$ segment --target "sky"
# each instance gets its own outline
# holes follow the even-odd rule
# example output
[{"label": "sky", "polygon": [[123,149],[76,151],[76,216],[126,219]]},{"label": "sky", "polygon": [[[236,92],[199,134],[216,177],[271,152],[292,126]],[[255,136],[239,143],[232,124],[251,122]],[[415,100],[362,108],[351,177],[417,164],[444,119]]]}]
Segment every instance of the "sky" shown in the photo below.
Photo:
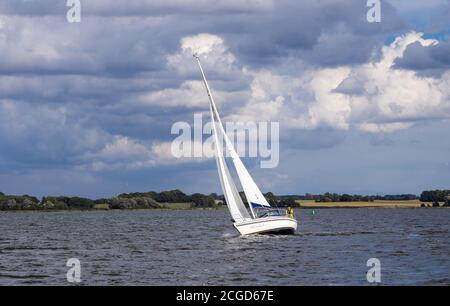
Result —
[{"label": "sky", "polygon": [[179,121],[192,123],[194,113],[208,114],[208,101],[192,52],[200,55],[218,106],[225,121],[267,121],[280,123],[280,163],[276,168],[261,169],[256,159],[246,158],[245,164],[262,190],[282,194],[324,193],[379,194],[419,193],[424,190],[450,188],[450,0],[401,0],[381,1],[381,22],[368,23],[366,16],[368,9],[364,0],[216,0],[168,0],[143,1],[81,0],[81,20],[70,24],[66,17],[68,8],[65,0],[1,0],[0,5],[0,191],[11,194],[86,196],[96,198],[116,195],[123,192],[180,189],[188,193],[221,192],[214,159],[175,159],[170,150],[172,125]]}]

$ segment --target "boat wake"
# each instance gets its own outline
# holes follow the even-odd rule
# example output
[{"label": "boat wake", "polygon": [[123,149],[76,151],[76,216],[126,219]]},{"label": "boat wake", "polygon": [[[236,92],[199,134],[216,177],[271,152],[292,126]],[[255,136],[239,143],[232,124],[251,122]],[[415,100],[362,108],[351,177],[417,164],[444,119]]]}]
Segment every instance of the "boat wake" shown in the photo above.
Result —
[{"label": "boat wake", "polygon": [[376,231],[351,231],[347,232],[343,231],[345,232],[306,232],[296,233],[296,235],[303,236],[343,236],[362,235],[369,235],[380,234],[380,232]]}]

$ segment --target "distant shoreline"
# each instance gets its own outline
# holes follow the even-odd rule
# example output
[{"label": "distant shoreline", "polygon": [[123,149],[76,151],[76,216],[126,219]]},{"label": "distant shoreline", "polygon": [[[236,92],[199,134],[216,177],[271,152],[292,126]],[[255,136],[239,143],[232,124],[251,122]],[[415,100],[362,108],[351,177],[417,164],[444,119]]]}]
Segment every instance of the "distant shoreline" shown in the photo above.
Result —
[{"label": "distant shoreline", "polygon": [[[397,201],[401,203],[395,203],[391,202],[383,203],[383,201],[377,202],[339,202],[325,203],[310,201],[297,201],[300,202],[299,206],[293,207],[296,209],[362,209],[407,209],[432,208],[448,208],[441,203],[440,207],[433,207],[430,205],[425,207],[421,206],[423,203],[419,201]],[[0,210],[0,213],[5,212],[24,213],[31,212],[29,213],[40,212],[74,212],[72,213],[81,212],[103,212],[107,211],[111,212],[118,211],[116,212],[131,211],[213,211],[226,209],[226,205],[223,205],[215,207],[186,207],[180,207],[180,205],[172,205],[168,203],[163,206],[165,207],[151,208],[138,208],[116,209],[91,208],[89,209],[32,209],[10,210]],[[404,203],[406,202],[412,202],[410,203]],[[282,210],[284,207],[280,207]]]},{"label": "distant shoreline", "polygon": [[[93,199],[78,197],[56,196],[46,196],[41,199],[28,195],[6,195],[0,191],[0,211],[86,211],[119,210],[157,209],[172,210],[189,210],[204,209],[211,210],[226,207],[225,200],[222,196],[213,193],[208,195],[197,193],[189,195],[176,189],[167,191],[157,192],[152,191],[147,192],[124,193],[112,198]],[[322,195],[287,195],[277,196],[270,192],[263,195],[273,208],[284,208],[288,207],[308,209],[339,208],[427,208],[450,207],[450,190],[423,191],[420,197],[411,194],[376,196],[368,196],[326,193]],[[247,205],[245,194],[240,192],[241,199]]]},{"label": "distant shoreline", "polygon": [[51,213],[66,212],[74,213],[79,212],[114,212],[137,211],[210,211],[226,209],[226,205],[222,207],[213,208],[207,207],[202,207],[180,208],[163,207],[159,208],[142,208],[120,209],[101,209],[97,208],[83,209],[27,209],[5,210],[0,210],[0,214],[3,213],[36,213],[34,212],[40,213],[53,212]]}]

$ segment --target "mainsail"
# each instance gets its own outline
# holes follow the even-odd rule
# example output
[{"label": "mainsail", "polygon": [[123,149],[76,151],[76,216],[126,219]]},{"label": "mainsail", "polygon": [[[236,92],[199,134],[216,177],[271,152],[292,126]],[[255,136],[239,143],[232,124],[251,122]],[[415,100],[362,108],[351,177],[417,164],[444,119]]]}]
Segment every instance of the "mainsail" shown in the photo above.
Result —
[{"label": "mainsail", "polygon": [[207,81],[200,62],[199,58],[195,56],[197,60],[203,79],[210,102],[210,106],[211,120],[213,124],[213,130],[217,165],[223,192],[233,219],[237,222],[245,220],[250,217],[241,199],[231,176],[223,155],[222,143],[218,138],[219,132],[225,141],[225,146],[229,155],[231,157],[250,208],[253,218],[256,218],[253,208],[271,207],[245,167],[235,150],[233,145],[227,135],[224,129]]},{"label": "mainsail", "polygon": [[248,202],[253,213],[253,208],[271,207],[247,170],[241,160],[234,148],[233,145],[227,136],[224,130],[219,117],[217,109],[213,102],[213,108],[216,115],[219,119],[220,126],[225,140],[228,151],[231,157],[243,189]]},{"label": "mainsail", "polygon": [[213,126],[214,142],[216,155],[216,159],[219,176],[222,188],[230,213],[232,217],[235,222],[239,222],[244,221],[251,218],[244,204],[234,183],[226,163],[223,153],[223,149],[219,140],[217,128],[217,124],[220,124],[214,120],[214,112],[213,114],[211,105],[210,104],[211,121],[212,119]]}]

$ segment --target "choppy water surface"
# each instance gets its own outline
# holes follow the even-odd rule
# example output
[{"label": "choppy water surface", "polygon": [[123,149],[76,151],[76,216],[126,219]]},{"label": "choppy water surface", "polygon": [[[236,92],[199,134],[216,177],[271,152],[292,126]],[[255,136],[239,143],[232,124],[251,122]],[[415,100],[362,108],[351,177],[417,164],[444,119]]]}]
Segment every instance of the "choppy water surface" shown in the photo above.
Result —
[{"label": "choppy water surface", "polygon": [[75,257],[81,261],[81,284],[94,285],[336,285],[346,284],[366,285],[367,260],[373,256],[381,261],[381,284],[450,284],[450,243],[449,232],[450,209],[326,209],[313,211],[304,209],[296,211],[296,217],[300,219],[299,232],[293,236],[262,236],[240,237],[231,225],[227,211],[166,211],[162,210],[83,212],[0,212],[0,285],[16,285],[37,284],[62,285],[69,284],[66,279],[66,260]]}]

